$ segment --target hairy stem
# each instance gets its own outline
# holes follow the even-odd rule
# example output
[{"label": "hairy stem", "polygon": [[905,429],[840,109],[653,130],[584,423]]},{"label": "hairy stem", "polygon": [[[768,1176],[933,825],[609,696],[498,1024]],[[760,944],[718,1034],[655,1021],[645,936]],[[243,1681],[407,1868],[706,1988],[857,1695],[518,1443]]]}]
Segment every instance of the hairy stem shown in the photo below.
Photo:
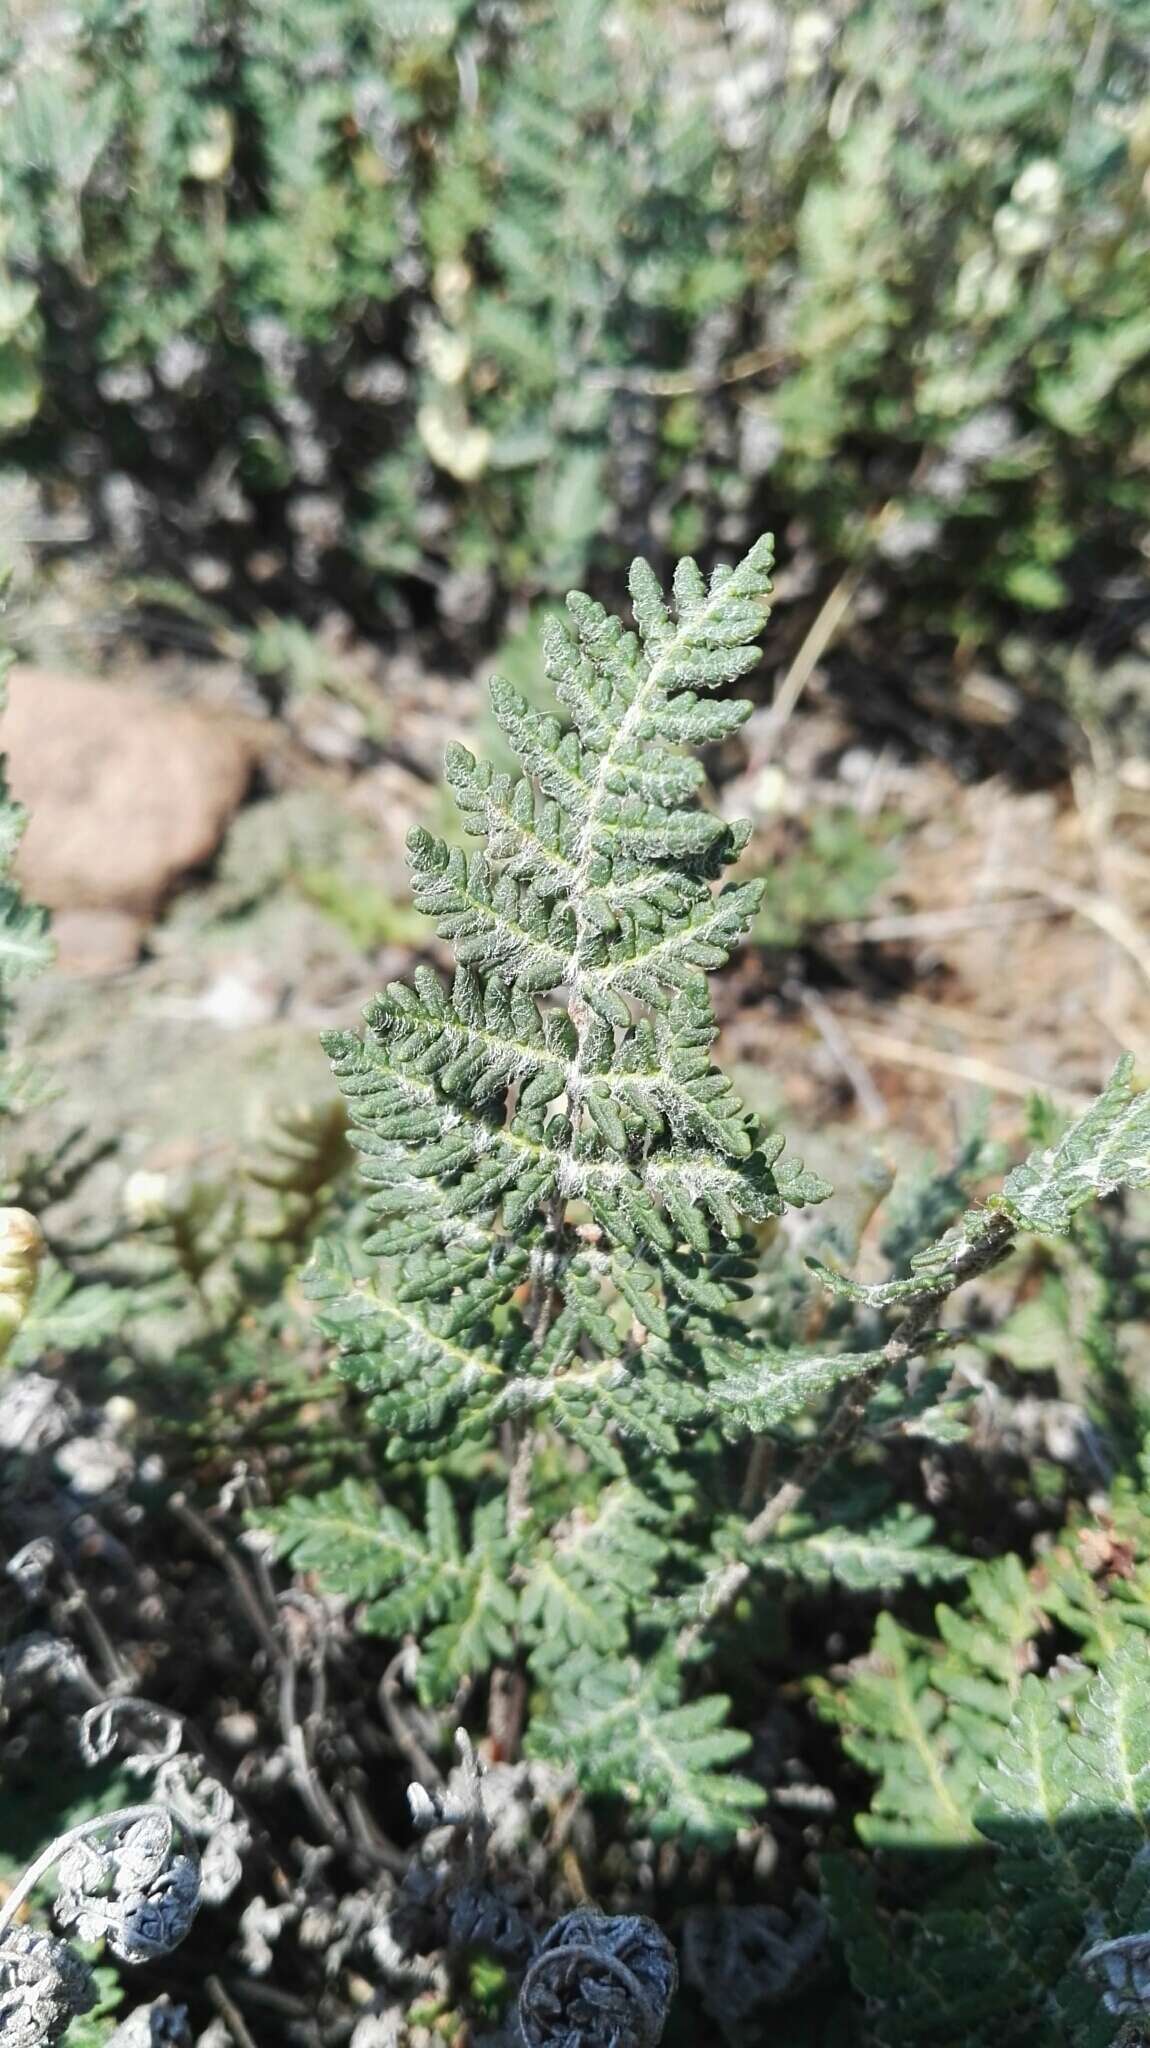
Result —
[{"label": "hairy stem", "polygon": [[[1009,1217],[1001,1213],[978,1243],[958,1250],[947,1272],[935,1287],[916,1298],[884,1347],[876,1364],[853,1379],[839,1401],[826,1428],[820,1431],[789,1477],[779,1485],[745,1528],[742,1548],[751,1553],[768,1543],[786,1517],[798,1509],[814,1484],[854,1442],[862,1426],[871,1398],[887,1372],[909,1362],[917,1354],[943,1300],[957,1287],[997,1263],[1012,1243],[1017,1228]],[[704,1590],[698,1616],[681,1631],[676,1641],[679,1657],[692,1655],[711,1626],[730,1611],[752,1575],[754,1563],[745,1556],[726,1565]]]},{"label": "hairy stem", "polygon": [[520,1423],[513,1426],[513,1447],[508,1474],[506,1523],[508,1535],[514,1535],[531,1516],[530,1478],[535,1446],[535,1432],[528,1426]]},{"label": "hairy stem", "polygon": [[[559,1299],[554,1276],[568,1230],[565,1198],[559,1197],[549,1206],[543,1244],[533,1252],[530,1299],[526,1316],[534,1347],[542,1346],[552,1322]],[[528,1419],[515,1416],[504,1427],[502,1449],[507,1468],[506,1533],[513,1540],[531,1517],[530,1481],[538,1434]],[[489,1702],[488,1733],[496,1754],[507,1761],[518,1756],[527,1690],[520,1671],[497,1665],[492,1673]]]}]

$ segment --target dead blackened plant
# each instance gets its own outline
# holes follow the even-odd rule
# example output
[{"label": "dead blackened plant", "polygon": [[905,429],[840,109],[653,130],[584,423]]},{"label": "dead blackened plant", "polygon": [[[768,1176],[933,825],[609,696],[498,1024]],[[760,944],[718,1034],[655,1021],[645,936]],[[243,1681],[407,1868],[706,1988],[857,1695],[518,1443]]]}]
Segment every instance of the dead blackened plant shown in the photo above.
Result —
[{"label": "dead blackened plant", "polygon": [[484,1802],[481,1767],[468,1735],[461,1728],[455,1736],[460,1765],[449,1788],[430,1790],[418,1781],[408,1785],[408,1796],[413,1822],[425,1841],[424,1851],[413,1859],[403,1879],[396,1926],[405,1941],[423,1951],[441,1947],[458,1954],[479,1945],[514,1969],[522,1969],[534,1950],[535,1935],[530,1916],[530,1887],[492,1872],[490,1855],[491,1826]]},{"label": "dead blackened plant", "polygon": [[16,1923],[16,1916],[51,1871],[57,1875],[54,1917],[83,1942],[104,1942],[112,1955],[129,1964],[146,1964],[170,1953],[187,1935],[202,1899],[200,1859],[189,1829],[172,1812],[151,1804],[123,1808],[88,1820],[52,1842],[23,1875],[0,1908],[0,2034],[7,2048],[47,2048],[61,2040],[72,2019],[95,2003],[95,1987],[87,1965],[65,1939]]},{"label": "dead blackened plant", "polygon": [[565,1915],[545,1936],[522,1984],[518,2007],[519,2023],[527,2048],[654,2048],[661,2039],[678,1978],[674,1950],[655,1924],[644,1916],[611,1916],[584,1910]]},{"label": "dead blackened plant", "polygon": [[103,1702],[86,1713],[80,1725],[80,1750],[87,1764],[104,1763],[121,1748],[123,1768],[136,1777],[152,1774],[155,1797],[197,1844],[203,1902],[217,1906],[228,1898],[242,1879],[243,1857],[251,1843],[251,1831],[228,1788],[210,1772],[203,1758],[183,1750],[185,1727],[181,1717],[145,1699],[123,1696]]},{"label": "dead blackened plant", "polygon": [[485,1801],[482,1768],[465,1730],[455,1737],[461,1765],[449,1791],[430,1790],[418,1782],[408,1788],[413,1821],[425,1838],[451,1830],[442,1855],[417,1859],[404,1883],[410,1928],[423,1921],[425,1936],[456,1953],[483,1947],[523,1976],[517,2005],[518,2039],[528,2048],[658,2048],[679,1979],[674,1949],[653,1922],[641,1915],[611,1916],[586,1908],[565,1915],[540,1937],[531,1913],[530,1884],[518,1898],[511,1880],[490,1871],[492,1826]]},{"label": "dead blackened plant", "polygon": [[[1103,2006],[1108,2013],[1133,2023],[1144,2022],[1150,2013],[1150,1934],[1143,1932],[1093,1943],[1079,1958],[1079,1966],[1101,1996]],[[1132,2033],[1130,2039],[1135,2040],[1145,2036]]]}]

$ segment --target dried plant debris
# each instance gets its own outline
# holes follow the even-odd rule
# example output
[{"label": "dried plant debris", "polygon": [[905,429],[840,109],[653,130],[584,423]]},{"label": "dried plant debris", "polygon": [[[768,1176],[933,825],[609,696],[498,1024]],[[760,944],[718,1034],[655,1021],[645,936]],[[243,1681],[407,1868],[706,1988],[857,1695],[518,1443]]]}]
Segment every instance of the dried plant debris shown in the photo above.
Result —
[{"label": "dried plant debris", "polygon": [[567,1915],[546,1934],[528,1971],[519,1996],[518,2017],[527,2048],[657,2048],[679,1976],[674,1951],[666,1938],[650,1920],[635,1916],[614,1917],[583,1911]]},{"label": "dried plant debris", "polygon": [[199,1862],[167,1812],[157,1806],[140,1806],[100,1815],[78,1825],[48,1846],[9,1892],[0,1911],[0,2009],[4,2038],[23,2048],[60,2041],[74,2017],[96,2004],[96,1988],[90,1969],[70,1943],[13,1922],[18,1909],[32,1896],[39,1881],[55,1870],[58,1887],[53,1908],[55,1918],[81,1942],[102,1944],[122,1962],[139,1965],[167,1957],[187,1936],[200,1904]]}]

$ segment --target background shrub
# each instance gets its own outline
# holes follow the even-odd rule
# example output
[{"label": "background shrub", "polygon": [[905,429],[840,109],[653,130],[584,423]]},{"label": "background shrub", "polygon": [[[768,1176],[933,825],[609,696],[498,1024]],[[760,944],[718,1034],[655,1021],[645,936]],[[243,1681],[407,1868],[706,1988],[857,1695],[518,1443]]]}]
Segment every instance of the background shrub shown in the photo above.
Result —
[{"label": "background shrub", "polygon": [[338,597],[368,625],[428,620],[456,634],[494,621],[509,593],[557,591],[629,557],[738,549],[784,506],[826,573],[866,565],[872,609],[897,582],[901,630],[884,636],[888,661],[913,653],[921,629],[966,653],[1026,614],[1121,646],[1137,631],[1150,455],[1150,12],[1142,0],[1040,0],[1018,13],[987,0],[880,0],[821,9],[594,0],[517,7],[479,0],[374,7],[360,0],[80,0],[66,25],[26,10],[3,56],[0,153],[0,414],[10,462],[42,479],[54,504],[80,505],[124,560],[174,571],[235,616]]}]

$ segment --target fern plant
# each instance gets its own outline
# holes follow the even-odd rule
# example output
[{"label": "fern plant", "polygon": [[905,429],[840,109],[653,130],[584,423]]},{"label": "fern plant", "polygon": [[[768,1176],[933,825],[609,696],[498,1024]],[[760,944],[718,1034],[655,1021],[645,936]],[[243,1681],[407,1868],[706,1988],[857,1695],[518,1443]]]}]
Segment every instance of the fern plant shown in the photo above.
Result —
[{"label": "fern plant", "polygon": [[[1146,2005],[1147,1853],[1150,1807],[1146,1736],[1150,1699],[1145,1630],[1150,1619],[1150,1469],[1144,1447],[1135,1473],[1117,1482],[1106,1508],[1077,1516],[1028,1569],[1012,1554],[975,1569],[962,1604],[937,1608],[935,1636],[923,1636],[882,1615],[870,1654],[856,1662],[845,1686],[818,1685],[820,1706],[840,1727],[848,1751],[877,1781],[857,1832],[879,1858],[868,1868],[845,1850],[826,1859],[823,1879],[855,1989],[868,2006],[870,2039],[970,2047],[1007,2037],[1047,2048],[1105,2048]],[[1052,1658],[1060,1638],[1074,1653]]]},{"label": "fern plant", "polygon": [[713,1700],[681,1708],[674,1676],[653,1666],[639,1684],[627,1659],[633,1616],[651,1600],[670,1546],[675,1454],[715,1408],[708,1383],[732,1368],[739,1341],[733,1312],[745,1291],[744,1219],[761,1222],[829,1191],[760,1133],[708,1056],[716,1029],[703,971],[723,964],[756,909],[758,883],[715,884],[747,834],[696,806],[702,770],[680,747],[733,732],[750,706],[714,696],[753,664],[771,558],[769,542],[707,586],[692,563],[679,569],[672,615],[644,564],[631,577],[639,631],[631,636],[587,598],[570,599],[572,630],[549,628],[546,659],[569,731],[496,682],[492,708],[525,773],[499,775],[454,746],[446,773],[465,825],[487,848],[469,853],[415,830],[410,842],[415,901],[455,943],[460,966],[450,989],[429,970],[386,990],[369,1014],[367,1035],[333,1034],[327,1042],[372,1190],[376,1227],[363,1249],[383,1262],[380,1278],[347,1292],[351,1263],[343,1246],[322,1245],[312,1280],[346,1375],[371,1392],[397,1462],[482,1458],[465,1539],[445,1480],[433,1477],[422,1525],[350,1494],[281,1512],[280,1537],[302,1563],[335,1568],[345,1588],[373,1600],[368,1619],[388,1632],[418,1631],[430,1690],[525,1655],[550,1698],[554,1671],[589,1727],[605,1716],[669,1827],[712,1822],[752,1790],[722,1782],[713,1769],[742,1746]]},{"label": "fern plant", "polygon": [[[492,707],[523,774],[498,773],[453,745],[446,775],[474,851],[413,831],[409,842],[415,901],[454,944],[459,965],[450,987],[427,968],[377,998],[363,1034],[331,1033],[326,1045],[348,1104],[375,1226],[362,1245],[321,1241],[310,1281],[344,1376],[367,1394],[395,1473],[384,1500],[359,1482],[276,1511],[280,1546],[362,1607],[366,1627],[419,1642],[425,1695],[446,1700],[464,1679],[488,1681],[492,1738],[505,1755],[519,1746],[529,1678],[531,1746],[577,1766],[586,1789],[625,1797],[661,1832],[723,1838],[753,1813],[761,1789],[727,1768],[749,1739],[727,1723],[725,1696],[696,1689],[697,1660],[723,1647],[764,1581],[876,1589],[964,1575],[969,1563],[933,1539],[931,1517],[871,1490],[854,1509],[841,1474],[873,1422],[938,1406],[946,1372],[907,1373],[940,1345],[934,1325],[948,1294],[1000,1261],[1020,1231],[1061,1232],[1085,1199],[1150,1178],[1150,1098],[1133,1094],[1125,1065],[1095,1107],[888,1284],[861,1288],[824,1261],[817,1270],[839,1300],[824,1348],[802,1349],[757,1284],[756,1236],[830,1191],[749,1114],[709,1055],[717,1029],[705,975],[723,965],[757,911],[760,882],[722,879],[748,833],[699,805],[702,767],[683,747],[722,740],[750,707],[719,692],[750,669],[769,587],[770,540],[760,541],[734,570],[679,564],[669,605],[646,563],[632,568],[633,633],[581,594],[545,630],[546,664],[568,728],[495,680]],[[877,1318],[891,1309],[903,1319],[884,1343]],[[775,1461],[775,1485],[764,1501],[764,1452]],[[746,1470],[730,1446],[751,1444]]]}]

